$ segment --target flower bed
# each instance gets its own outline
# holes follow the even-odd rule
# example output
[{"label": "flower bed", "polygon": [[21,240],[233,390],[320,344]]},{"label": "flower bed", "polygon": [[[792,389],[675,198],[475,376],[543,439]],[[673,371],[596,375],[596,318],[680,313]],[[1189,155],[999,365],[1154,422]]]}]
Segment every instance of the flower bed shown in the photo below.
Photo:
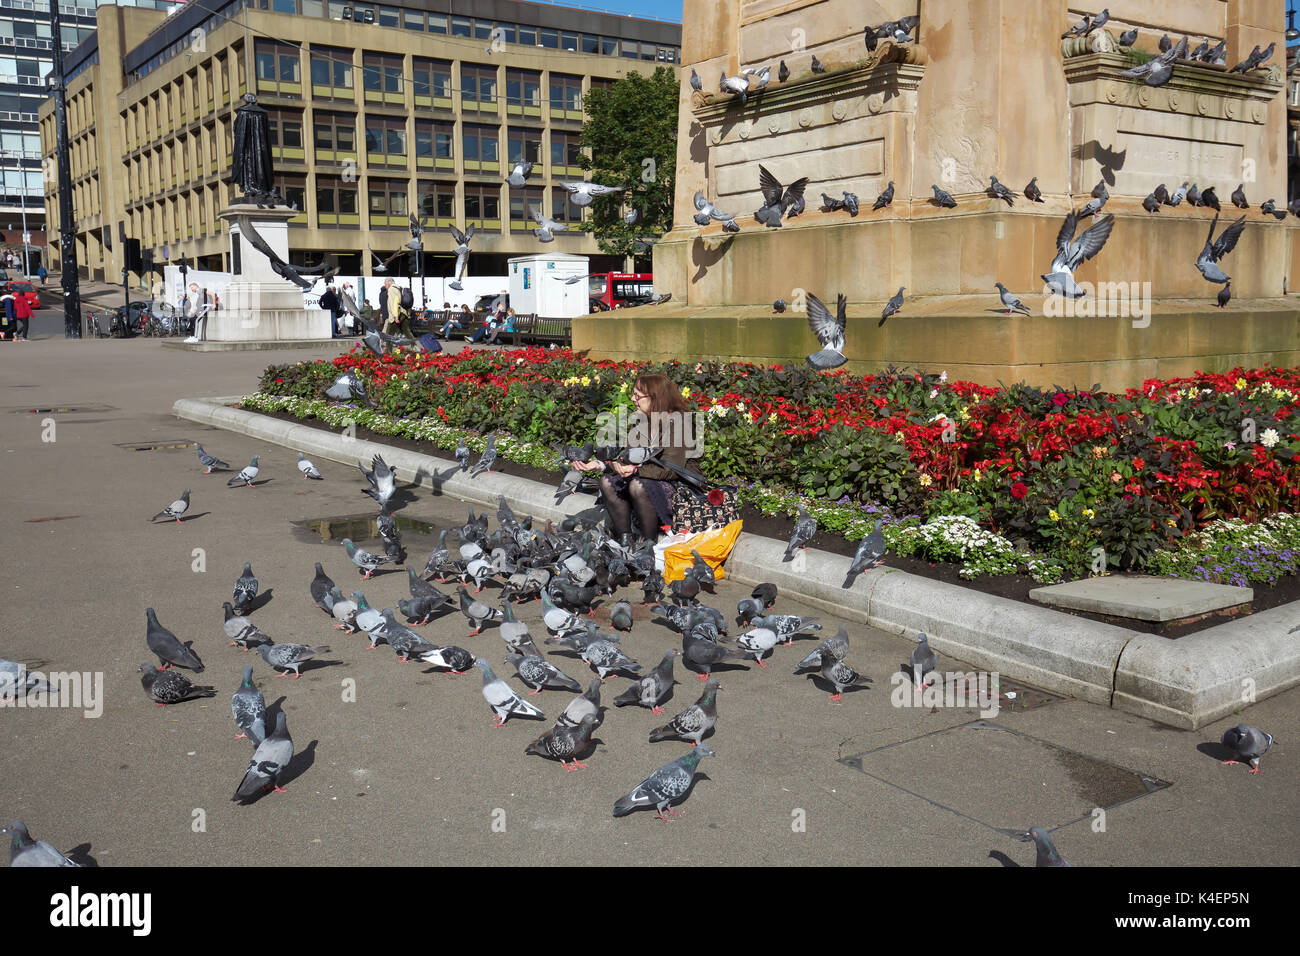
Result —
[{"label": "flower bed", "polygon": [[[1295,511],[1300,498],[1299,369],[1261,368],[1146,382],[1122,395],[1093,390],[1040,390],[1021,385],[993,388],[895,368],[868,377],[743,363],[625,363],[589,361],[563,348],[428,355],[400,352],[381,360],[359,349],[330,361],[270,367],[251,405],[399,434],[452,449],[463,434],[496,431],[502,456],[538,467],[555,468],[552,447],[593,440],[599,413],[631,408],[630,385],[637,371],[664,372],[702,415],[703,456],[693,464],[713,481],[741,478],[743,499],[767,513],[794,513],[800,500],[811,502],[820,525],[857,539],[881,516],[891,549],[933,559],[963,558],[971,575],[1021,568],[1045,580],[1118,569],[1192,573],[1170,558],[1184,537],[1223,519],[1253,524],[1270,515]],[[363,378],[377,409],[327,403],[321,391],[349,367]]]}]

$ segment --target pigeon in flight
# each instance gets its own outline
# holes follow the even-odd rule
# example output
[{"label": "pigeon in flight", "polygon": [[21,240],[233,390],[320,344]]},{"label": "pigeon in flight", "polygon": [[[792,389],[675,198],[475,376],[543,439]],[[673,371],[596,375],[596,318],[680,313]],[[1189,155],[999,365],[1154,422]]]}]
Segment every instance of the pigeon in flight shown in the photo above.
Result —
[{"label": "pigeon in flight", "polygon": [[530,214],[534,221],[538,223],[538,227],[533,230],[534,235],[543,243],[548,243],[554,241],[554,232],[569,232],[569,225],[558,222],[551,218],[543,215],[539,207],[534,203],[529,203]]},{"label": "pigeon in flight", "polygon": [[248,487],[254,487],[253,480],[257,478],[260,472],[260,456],[254,456],[249,465],[244,467],[238,474],[229,479],[227,483],[228,487],[234,486],[242,482]]},{"label": "pigeon in flight", "polygon": [[614,805],[613,817],[627,816],[639,807],[655,806],[660,819],[667,823],[670,818],[680,815],[680,811],[669,809],[671,803],[686,796],[690,789],[701,759],[715,754],[708,746],[700,745],[682,757],[658,769],[643,781],[632,791],[619,799]]},{"label": "pigeon in flight", "polygon": [[190,505],[190,489],[185,489],[179,499],[174,500],[166,509],[151,518],[151,522],[163,517],[168,518],[175,518],[178,523],[183,523],[183,515],[188,509]]},{"label": "pigeon in flight", "polygon": [[234,221],[240,232],[252,245],[268,259],[273,271],[277,274],[306,290],[310,290],[317,281],[327,281],[337,273],[337,268],[324,273],[319,273],[320,267],[310,269],[294,266],[284,261],[257,231],[249,217],[245,215],[234,216]]},{"label": "pigeon in flight", "polygon": [[75,867],[80,866],[46,842],[32,839],[24,823],[20,821],[14,821],[0,829],[0,834],[9,838],[10,844],[10,867]]},{"label": "pigeon in flight", "polygon": [[1037,185],[1037,177],[1034,177],[1026,186],[1024,192],[1025,197],[1032,202],[1039,203],[1044,202],[1041,191]]},{"label": "pigeon in flight", "polygon": [[1021,312],[1026,315],[1031,314],[1025,305],[1001,283],[998,282],[994,285],[999,289],[1001,301],[1003,305],[1007,310],[1007,314],[1009,315],[1015,312]]},{"label": "pigeon in flight", "polygon": [[770,81],[770,75],[771,69],[770,65],[766,65],[759,69],[751,68],[746,68],[742,70],[742,74],[752,77],[750,92],[758,92],[767,86]]},{"label": "pigeon in flight", "polygon": [[997,180],[996,176],[990,176],[991,184],[988,191],[993,196],[1006,202],[1008,206],[1014,206],[1014,196],[1011,191]]},{"label": "pigeon in flight", "polygon": [[1145,63],[1141,64],[1122,72],[1121,76],[1136,79],[1143,79],[1146,85],[1156,87],[1164,85],[1172,77],[1174,64],[1177,60],[1186,58],[1188,50],[1188,38],[1184,37],[1178,44]]},{"label": "pigeon in flight", "polygon": [[1036,826],[1029,829],[1027,836],[1036,844],[1036,867],[1073,867],[1070,863],[1060,856],[1048,834],[1044,828]]},{"label": "pigeon in flight", "polygon": [[274,789],[278,793],[286,792],[279,784],[293,758],[294,746],[288,731],[286,714],[282,710],[277,713],[273,732],[259,743],[246,772],[232,800],[248,800],[263,791]]},{"label": "pigeon in flight", "polygon": [[1245,216],[1241,217],[1221,233],[1216,241],[1213,235],[1219,218],[1217,214],[1211,224],[1205,245],[1197,259],[1196,266],[1206,280],[1218,284],[1228,283],[1229,278],[1216,263],[1233,250],[1245,226]]},{"label": "pigeon in flight", "polygon": [[940,207],[947,208],[953,208],[957,206],[957,201],[948,193],[937,186],[932,184],[932,188],[934,195],[931,202]]},{"label": "pigeon in flight", "polygon": [[806,360],[811,368],[818,370],[827,370],[840,367],[847,361],[844,355],[847,299],[843,293],[837,296],[837,314],[833,318],[826,306],[815,294],[809,293],[807,297],[807,312],[810,328],[822,346],[821,350],[808,356]]},{"label": "pigeon in flight", "polygon": [[697,191],[694,197],[694,205],[697,211],[693,218],[698,225],[707,226],[711,220],[725,221],[734,221],[735,215],[721,212],[706,198],[703,192]]},{"label": "pigeon in flight", "polygon": [[1094,257],[1101,251],[1113,228],[1115,219],[1111,213],[1097,220],[1075,240],[1073,236],[1078,224],[1078,215],[1073,210],[1067,216],[1058,234],[1056,243],[1058,251],[1048,273],[1041,276],[1045,283],[1055,292],[1069,298],[1081,298],[1085,293],[1073,280],[1074,271],[1085,261]]},{"label": "pigeon in flight", "polygon": [[1250,772],[1254,774],[1260,773],[1259,758],[1271,748],[1274,741],[1273,736],[1249,725],[1241,724],[1224,732],[1221,743],[1235,754],[1234,758],[1224,761],[1224,765],[1245,762],[1251,767]]},{"label": "pigeon in flight", "polygon": [[582,181],[584,182],[561,182],[560,185],[572,194],[570,201],[575,205],[582,207],[590,206],[594,198],[610,195],[623,191],[617,187],[603,185],[592,182]]},{"label": "pigeon in flight", "polygon": [[372,271],[378,273],[386,273],[390,264],[395,261],[404,253],[405,249],[400,249],[385,260],[371,249],[370,252],[374,261]]},{"label": "pigeon in flight", "polygon": [[464,277],[470,252],[470,243],[474,234],[474,226],[471,224],[465,233],[461,233],[455,226],[449,227],[456,245],[454,249],[456,256],[456,276],[455,281],[449,283],[449,287],[457,291],[464,291],[461,281]]},{"label": "pigeon in flight", "polygon": [[692,68],[689,82],[692,89],[697,92],[702,92],[703,90],[702,82],[698,74],[694,68]]},{"label": "pigeon in flight", "polygon": [[878,323],[878,328],[883,326],[889,317],[902,312],[901,311],[904,301],[903,293],[906,287],[900,287],[897,293],[889,299],[882,311],[881,319]]},{"label": "pigeon in flight", "polygon": [[217,458],[206,453],[201,445],[197,445],[197,453],[199,462],[205,469],[205,474],[211,474],[214,469],[227,470],[230,468],[229,464]]},{"label": "pigeon in flight", "polygon": [[373,498],[383,510],[387,510],[388,503],[396,491],[396,480],[395,469],[387,465],[381,455],[376,454],[372,459],[372,470],[368,472],[359,461],[357,466],[371,487],[361,491]]},{"label": "pigeon in flight", "polygon": [[527,178],[533,169],[533,163],[527,162],[522,160],[515,163],[511,173],[506,179],[507,184],[514,188],[522,188],[526,183]]},{"label": "pigeon in flight", "polygon": [[[803,205],[803,194],[808,182],[808,177],[803,177],[784,187],[769,170],[760,164],[759,169],[760,187],[765,205],[755,213],[755,220],[771,228],[780,228],[782,215],[797,205],[800,212]],[[797,211],[790,214],[798,215]]]}]

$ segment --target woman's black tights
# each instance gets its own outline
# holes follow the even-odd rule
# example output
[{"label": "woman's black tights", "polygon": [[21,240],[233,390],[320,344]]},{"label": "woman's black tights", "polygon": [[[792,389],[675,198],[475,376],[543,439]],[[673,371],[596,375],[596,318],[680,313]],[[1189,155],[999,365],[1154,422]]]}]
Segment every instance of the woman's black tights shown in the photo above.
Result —
[{"label": "woman's black tights", "polygon": [[629,484],[626,490],[627,497],[617,491],[613,484],[613,476],[606,474],[601,479],[602,496],[609,514],[613,532],[620,536],[631,532],[631,511],[634,506],[643,537],[656,538],[659,522],[657,511],[642,482],[634,478]]}]

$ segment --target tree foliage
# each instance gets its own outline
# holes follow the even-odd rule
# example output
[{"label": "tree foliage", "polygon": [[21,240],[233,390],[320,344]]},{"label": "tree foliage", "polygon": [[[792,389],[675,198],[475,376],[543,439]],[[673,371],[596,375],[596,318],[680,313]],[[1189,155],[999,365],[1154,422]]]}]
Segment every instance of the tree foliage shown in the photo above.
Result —
[{"label": "tree foliage", "polygon": [[[582,228],[594,235],[602,252],[615,255],[634,255],[635,240],[665,234],[672,226],[676,153],[679,79],[675,70],[660,66],[648,77],[634,71],[605,89],[592,88],[585,101],[587,117],[579,142],[591,152],[591,158],[583,157],[581,166],[592,172],[591,181],[624,189],[625,193],[595,199],[590,207],[592,214]],[[640,210],[641,220],[630,226],[623,221],[624,212],[632,208]]]}]

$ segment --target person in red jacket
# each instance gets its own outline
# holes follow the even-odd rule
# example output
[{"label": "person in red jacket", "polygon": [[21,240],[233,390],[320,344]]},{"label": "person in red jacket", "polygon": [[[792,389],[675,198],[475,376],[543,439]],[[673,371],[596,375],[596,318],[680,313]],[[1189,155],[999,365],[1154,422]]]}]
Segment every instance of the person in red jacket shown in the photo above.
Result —
[{"label": "person in red jacket", "polygon": [[14,296],[14,309],[17,322],[17,332],[15,336],[15,341],[27,341],[29,322],[33,314],[28,299],[22,293]]}]

